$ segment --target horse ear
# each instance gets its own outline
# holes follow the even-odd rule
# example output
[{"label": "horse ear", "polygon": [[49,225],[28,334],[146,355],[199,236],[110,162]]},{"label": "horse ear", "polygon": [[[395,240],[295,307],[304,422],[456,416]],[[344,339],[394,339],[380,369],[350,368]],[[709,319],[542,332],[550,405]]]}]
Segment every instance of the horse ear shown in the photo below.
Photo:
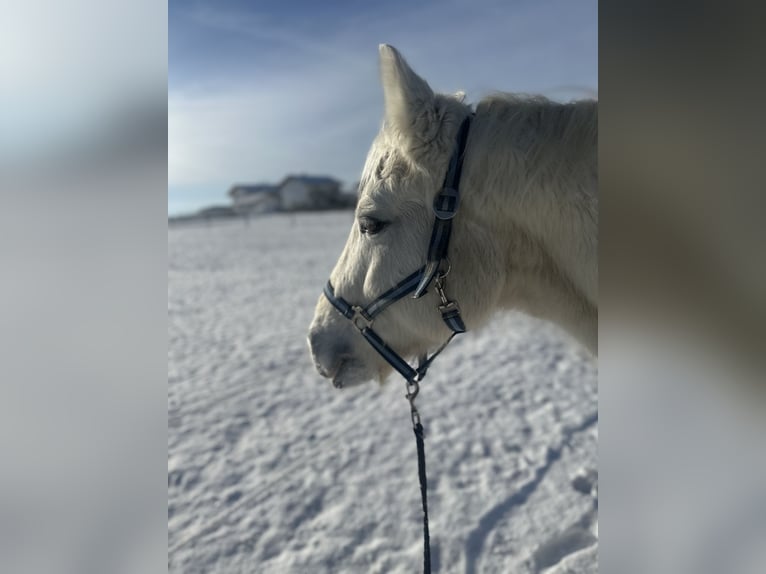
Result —
[{"label": "horse ear", "polygon": [[434,93],[425,81],[414,72],[396,49],[389,45],[381,44],[379,48],[381,77],[384,92],[385,112],[386,123],[391,127],[406,137],[416,137],[426,130],[428,126],[423,120],[428,120],[430,113],[434,108]]}]

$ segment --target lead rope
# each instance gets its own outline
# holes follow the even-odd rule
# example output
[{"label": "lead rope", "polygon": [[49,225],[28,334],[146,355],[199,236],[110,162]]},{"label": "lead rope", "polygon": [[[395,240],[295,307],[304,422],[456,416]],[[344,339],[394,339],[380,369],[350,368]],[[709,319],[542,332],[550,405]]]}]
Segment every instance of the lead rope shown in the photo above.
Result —
[{"label": "lead rope", "polygon": [[417,380],[406,381],[407,392],[406,397],[410,404],[411,414],[411,418],[416,439],[416,443],[418,463],[418,471],[421,495],[423,514],[423,528],[424,544],[423,548],[424,564],[424,574],[431,574],[430,541],[428,517],[427,494],[427,484],[424,443],[424,434],[419,413],[414,402],[419,392],[419,384]]},{"label": "lead rope", "polygon": [[[438,356],[455,336],[466,331],[457,302],[449,299],[445,292],[444,283],[451,267],[447,255],[452,223],[459,204],[459,185],[470,123],[474,113],[463,120],[458,132],[458,142],[449,164],[443,187],[434,199],[433,208],[435,219],[428,250],[426,265],[400,282],[364,308],[351,304],[341,297],[337,296],[330,281],[325,285],[324,294],[332,305],[357,328],[370,345],[405,379],[417,449],[419,478],[423,511],[424,549],[424,574],[430,574],[431,570],[427,499],[427,486],[423,428],[414,401],[419,391],[419,385],[432,361]],[[419,366],[414,369],[381,339],[371,327],[375,317],[390,305],[412,292],[415,299],[424,295],[433,282],[441,303],[438,307],[442,319],[453,334],[429,357],[423,354],[419,359]],[[440,266],[446,262],[448,268],[440,273]]]},{"label": "lead rope", "polygon": [[[425,459],[424,432],[419,413],[415,405],[415,400],[419,392],[419,382],[424,378],[431,363],[444,349],[460,331],[453,331],[451,335],[430,357],[423,355],[419,357],[416,378],[405,381],[407,392],[406,397],[410,405],[412,425],[416,440],[419,482],[420,486],[423,515],[423,534],[424,574],[431,574],[430,539],[428,516],[426,464]],[[444,282],[449,270],[440,274],[435,281],[436,288],[442,303],[439,308],[443,315],[445,311],[455,306],[454,302],[448,300],[444,291]]]}]

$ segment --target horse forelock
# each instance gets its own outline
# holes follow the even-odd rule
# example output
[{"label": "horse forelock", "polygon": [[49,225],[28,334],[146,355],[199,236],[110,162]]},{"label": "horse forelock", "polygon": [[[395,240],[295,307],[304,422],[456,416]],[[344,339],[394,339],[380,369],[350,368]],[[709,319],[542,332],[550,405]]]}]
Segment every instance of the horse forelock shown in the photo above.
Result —
[{"label": "horse forelock", "polygon": [[367,158],[360,182],[360,202],[365,198],[376,200],[382,200],[389,196],[396,196],[398,201],[405,201],[412,198],[406,193],[414,188],[407,183],[419,174],[419,169],[401,149],[396,146],[396,141],[383,130],[376,139],[371,148]]}]

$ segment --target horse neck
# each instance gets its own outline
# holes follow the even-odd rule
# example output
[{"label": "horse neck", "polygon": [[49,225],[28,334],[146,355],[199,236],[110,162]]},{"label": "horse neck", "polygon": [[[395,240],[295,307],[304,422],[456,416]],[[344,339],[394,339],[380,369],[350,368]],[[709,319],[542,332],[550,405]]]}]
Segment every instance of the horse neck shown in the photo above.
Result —
[{"label": "horse neck", "polygon": [[466,160],[464,206],[469,218],[492,230],[489,236],[499,243],[497,265],[505,269],[506,286],[498,302],[501,306],[518,308],[531,314],[559,323],[595,352],[597,335],[597,177],[596,102],[558,104],[541,99],[523,100],[510,97],[494,97],[481,102],[477,108]]}]

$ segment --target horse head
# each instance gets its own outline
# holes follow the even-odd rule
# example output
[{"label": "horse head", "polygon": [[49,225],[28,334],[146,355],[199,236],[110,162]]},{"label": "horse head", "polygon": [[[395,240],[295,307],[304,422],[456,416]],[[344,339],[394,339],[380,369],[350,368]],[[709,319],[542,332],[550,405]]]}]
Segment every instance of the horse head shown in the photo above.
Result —
[{"label": "horse head", "polygon": [[[385,114],[383,124],[369,151],[360,181],[359,196],[354,223],[343,251],[330,277],[335,292],[344,299],[363,306],[425,264],[426,254],[434,218],[432,207],[434,197],[441,189],[460,125],[472,110],[462,102],[462,95],[436,95],[426,82],[413,71],[393,47],[383,44],[380,48],[380,70],[384,94]],[[383,380],[392,369],[363,339],[353,325],[334,309],[325,297],[320,297],[309,333],[309,344],[318,371],[339,387],[355,385],[372,379]],[[406,357],[422,354],[445,340],[451,334],[436,311],[439,301],[436,293],[430,292],[417,299],[405,297],[375,319],[375,331],[399,354]],[[470,322],[473,305],[469,302],[465,311]],[[461,261],[461,272],[467,271]]]}]

